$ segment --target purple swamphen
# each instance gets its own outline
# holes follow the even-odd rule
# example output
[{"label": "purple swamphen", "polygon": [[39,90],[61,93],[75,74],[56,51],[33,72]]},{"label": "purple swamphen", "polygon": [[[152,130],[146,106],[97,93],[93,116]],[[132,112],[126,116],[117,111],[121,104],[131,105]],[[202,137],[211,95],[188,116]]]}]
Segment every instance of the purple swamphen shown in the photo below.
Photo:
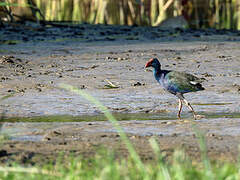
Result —
[{"label": "purple swamphen", "polygon": [[199,91],[204,90],[204,87],[199,83],[203,82],[203,79],[198,78],[190,74],[189,74],[182,72],[173,71],[167,70],[163,70],[161,69],[161,65],[157,58],[152,58],[146,63],[145,68],[149,67],[153,67],[153,73],[155,78],[160,84],[163,88],[172,94],[176,95],[179,99],[179,105],[178,118],[180,119],[182,107],[182,102],[184,102],[191,111],[193,114],[195,120],[197,116],[190,103],[184,98],[183,94],[186,93]]}]

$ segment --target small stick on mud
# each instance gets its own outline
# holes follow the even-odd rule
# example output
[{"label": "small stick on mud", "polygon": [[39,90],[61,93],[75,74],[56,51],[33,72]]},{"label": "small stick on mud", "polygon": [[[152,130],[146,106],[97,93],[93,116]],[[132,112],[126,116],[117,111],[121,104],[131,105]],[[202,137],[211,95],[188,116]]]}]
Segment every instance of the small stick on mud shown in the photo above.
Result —
[{"label": "small stick on mud", "polygon": [[119,87],[112,83],[110,80],[106,79],[104,80],[109,84],[108,87],[115,88],[119,88]]}]

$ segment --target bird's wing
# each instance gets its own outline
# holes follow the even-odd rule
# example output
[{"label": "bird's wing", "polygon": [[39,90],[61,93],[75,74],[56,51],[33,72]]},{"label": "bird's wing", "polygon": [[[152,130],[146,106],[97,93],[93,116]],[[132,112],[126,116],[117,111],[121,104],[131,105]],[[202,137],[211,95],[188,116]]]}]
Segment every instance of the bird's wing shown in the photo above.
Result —
[{"label": "bird's wing", "polygon": [[184,93],[188,92],[197,91],[201,89],[202,87],[200,83],[204,80],[197,77],[187,73],[174,71],[170,71],[166,76],[166,80],[167,78],[169,88],[174,88],[175,90],[175,91]]}]

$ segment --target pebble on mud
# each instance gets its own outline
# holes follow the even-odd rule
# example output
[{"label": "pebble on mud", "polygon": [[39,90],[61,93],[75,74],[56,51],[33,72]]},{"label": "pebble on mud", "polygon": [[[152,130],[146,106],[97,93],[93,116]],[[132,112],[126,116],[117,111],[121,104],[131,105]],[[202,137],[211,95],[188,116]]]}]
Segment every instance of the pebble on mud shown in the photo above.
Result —
[{"label": "pebble on mud", "polygon": [[57,131],[53,131],[53,134],[56,135],[62,135],[62,133]]},{"label": "pebble on mud", "polygon": [[81,85],[80,84],[79,89],[85,89],[88,88],[84,85]]},{"label": "pebble on mud", "polygon": [[211,133],[206,136],[210,137],[214,137],[217,136],[213,133]]},{"label": "pebble on mud", "polygon": [[11,78],[4,76],[0,78],[2,79],[0,80],[9,80]]},{"label": "pebble on mud", "polygon": [[145,84],[146,83],[137,82],[131,85],[134,86],[144,86]]},{"label": "pebble on mud", "polygon": [[175,58],[175,60],[179,60],[183,59],[179,56]]},{"label": "pebble on mud", "polygon": [[42,92],[42,89],[37,87],[35,88],[38,92]]},{"label": "pebble on mud", "polygon": [[203,73],[202,75],[205,77],[212,77],[212,75],[208,73]]},{"label": "pebble on mud", "polygon": [[16,58],[13,56],[2,56],[0,59],[0,63],[9,63],[13,64],[14,63],[13,58]]},{"label": "pebble on mud", "polygon": [[233,84],[232,87],[238,92],[240,92],[240,85],[236,84]]},{"label": "pebble on mud", "polygon": [[8,155],[7,151],[5,150],[0,150],[0,157],[3,157]]}]

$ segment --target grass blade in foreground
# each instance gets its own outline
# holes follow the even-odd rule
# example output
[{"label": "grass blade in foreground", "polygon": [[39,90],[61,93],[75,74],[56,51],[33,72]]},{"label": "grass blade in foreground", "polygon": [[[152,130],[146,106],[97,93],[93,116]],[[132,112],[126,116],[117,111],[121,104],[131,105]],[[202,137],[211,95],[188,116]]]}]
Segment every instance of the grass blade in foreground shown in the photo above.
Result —
[{"label": "grass blade in foreground", "polygon": [[206,174],[209,179],[214,179],[214,173],[213,175],[211,164],[208,158],[207,151],[206,140],[203,134],[197,129],[196,125],[192,124],[192,126],[194,130],[194,132],[195,132],[198,139],[199,146],[202,158],[202,160],[205,170]]},{"label": "grass blade in foreground", "polygon": [[147,173],[145,169],[144,165],[141,160],[139,156],[136,152],[133,146],[128,139],[126,135],[120,125],[116,119],[104,105],[92,96],[86,92],[70,85],[64,84],[60,84],[60,87],[69,91],[80,95],[90,102],[96,105],[99,110],[101,110],[107,118],[114,126],[117,130],[120,136],[122,141],[125,143],[127,148],[129,152],[131,157],[134,161],[139,170],[143,173],[144,177],[146,177]]},{"label": "grass blade in foreground", "polygon": [[158,173],[158,176],[157,177],[161,179],[164,178],[165,180],[169,180],[171,179],[169,171],[164,162],[163,157],[161,154],[159,146],[154,138],[152,137],[149,141],[152,148],[155,154],[158,159],[159,167],[160,170],[161,168],[162,173]]},{"label": "grass blade in foreground", "polygon": [[50,171],[40,169],[33,167],[31,168],[27,167],[29,168],[21,167],[6,167],[0,166],[0,172],[6,172],[11,173],[9,172],[18,173],[22,173],[35,174],[39,174],[53,176],[60,176],[60,173],[58,173]]}]

